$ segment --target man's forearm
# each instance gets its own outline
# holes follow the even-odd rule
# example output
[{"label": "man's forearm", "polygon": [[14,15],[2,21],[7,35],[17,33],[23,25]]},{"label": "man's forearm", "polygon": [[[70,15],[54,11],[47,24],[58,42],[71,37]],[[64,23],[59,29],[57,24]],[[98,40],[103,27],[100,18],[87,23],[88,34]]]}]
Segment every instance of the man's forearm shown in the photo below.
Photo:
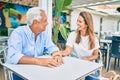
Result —
[{"label": "man's forearm", "polygon": [[37,58],[27,56],[23,56],[19,61],[18,64],[37,64]]}]

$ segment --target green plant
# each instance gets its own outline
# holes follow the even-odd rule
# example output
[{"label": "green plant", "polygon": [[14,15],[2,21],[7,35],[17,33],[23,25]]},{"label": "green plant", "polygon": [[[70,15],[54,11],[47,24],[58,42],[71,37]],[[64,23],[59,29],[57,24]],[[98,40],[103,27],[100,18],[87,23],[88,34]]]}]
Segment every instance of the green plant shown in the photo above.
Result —
[{"label": "green plant", "polygon": [[68,36],[71,31],[70,28],[69,23],[65,22],[66,23],[60,24],[60,30],[59,30],[62,36],[65,40],[67,40]]},{"label": "green plant", "polygon": [[53,22],[53,31],[52,38],[53,42],[57,45],[58,37],[58,29],[60,25],[59,23],[60,15],[63,10],[68,10],[69,8],[68,7],[72,2],[72,0],[55,0],[55,7],[53,9],[55,13],[56,18]]}]

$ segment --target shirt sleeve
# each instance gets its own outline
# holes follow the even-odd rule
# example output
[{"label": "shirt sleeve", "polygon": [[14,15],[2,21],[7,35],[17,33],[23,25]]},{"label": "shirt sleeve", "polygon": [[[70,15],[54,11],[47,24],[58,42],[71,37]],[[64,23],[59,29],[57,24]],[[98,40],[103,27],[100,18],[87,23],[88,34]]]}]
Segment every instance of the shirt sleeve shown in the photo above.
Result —
[{"label": "shirt sleeve", "polygon": [[21,52],[22,50],[22,40],[20,36],[20,34],[15,31],[13,31],[8,41],[8,52],[6,58],[6,62],[9,63],[13,64],[17,64],[21,57],[24,56]]},{"label": "shirt sleeve", "polygon": [[58,47],[53,43],[51,39],[47,34],[46,32],[44,36],[45,38],[44,37],[45,41],[45,44],[44,42],[45,46],[45,51],[50,55],[55,51],[59,51]]},{"label": "shirt sleeve", "polygon": [[71,46],[69,47],[73,47],[73,45],[75,42],[76,35],[75,32],[71,32],[68,37],[66,45]]}]

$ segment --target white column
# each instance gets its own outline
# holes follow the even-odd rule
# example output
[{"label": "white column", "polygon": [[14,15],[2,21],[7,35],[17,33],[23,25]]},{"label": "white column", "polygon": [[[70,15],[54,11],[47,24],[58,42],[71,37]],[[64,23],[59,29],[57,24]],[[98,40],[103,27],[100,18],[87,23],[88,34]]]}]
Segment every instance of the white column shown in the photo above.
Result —
[{"label": "white column", "polygon": [[77,24],[76,26],[78,16],[79,14],[79,12],[73,11],[72,11],[70,15],[71,19],[71,23],[70,21],[71,25],[71,30],[76,30],[77,28]]},{"label": "white column", "polygon": [[52,35],[52,0],[39,0],[39,7],[40,7],[44,10],[45,10],[46,13],[48,18],[48,24],[46,28],[46,30],[49,36],[51,37]]}]

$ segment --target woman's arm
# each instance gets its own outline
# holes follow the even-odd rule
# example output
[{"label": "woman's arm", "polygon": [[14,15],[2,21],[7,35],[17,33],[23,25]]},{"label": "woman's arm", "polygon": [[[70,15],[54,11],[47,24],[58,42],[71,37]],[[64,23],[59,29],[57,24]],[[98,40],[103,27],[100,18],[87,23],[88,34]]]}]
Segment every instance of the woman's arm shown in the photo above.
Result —
[{"label": "woman's arm", "polygon": [[96,60],[98,57],[98,51],[100,50],[96,49],[92,52],[94,53],[89,57],[81,58],[84,60]]},{"label": "woman's arm", "polygon": [[72,49],[70,46],[66,45],[66,49],[62,51],[61,52],[62,56],[66,56],[69,55]]}]

